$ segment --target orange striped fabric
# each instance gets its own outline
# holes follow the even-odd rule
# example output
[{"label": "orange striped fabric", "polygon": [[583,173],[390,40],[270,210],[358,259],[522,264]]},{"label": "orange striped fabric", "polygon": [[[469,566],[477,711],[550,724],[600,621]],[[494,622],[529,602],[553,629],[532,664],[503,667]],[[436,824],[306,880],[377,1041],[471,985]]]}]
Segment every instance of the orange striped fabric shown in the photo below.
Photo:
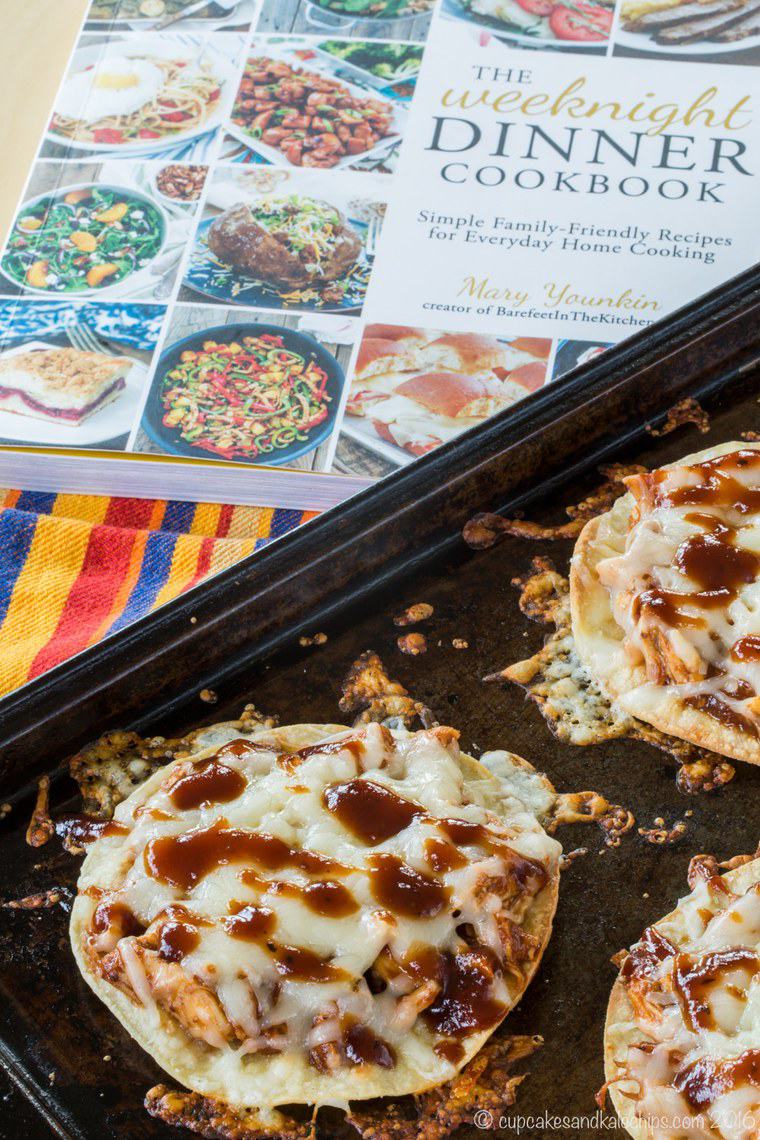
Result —
[{"label": "orange striped fabric", "polygon": [[310,512],[264,508],[0,490],[0,695],[8,693],[249,554],[313,516]]}]

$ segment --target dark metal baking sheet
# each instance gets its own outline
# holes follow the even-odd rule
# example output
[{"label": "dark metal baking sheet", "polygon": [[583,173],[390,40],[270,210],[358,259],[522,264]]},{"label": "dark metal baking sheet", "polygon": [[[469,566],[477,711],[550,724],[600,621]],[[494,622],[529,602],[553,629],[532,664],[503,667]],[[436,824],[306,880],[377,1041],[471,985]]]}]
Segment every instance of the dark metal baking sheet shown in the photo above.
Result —
[{"label": "dark metal baking sheet", "polygon": [[[590,851],[564,872],[555,933],[537,978],[508,1023],[509,1030],[542,1034],[546,1044],[530,1061],[513,1117],[532,1117],[522,1133],[534,1137],[597,1137],[610,1132],[594,1120],[594,1092],[601,1083],[601,1028],[613,971],[608,958],[683,895],[689,856],[706,849],[722,857],[754,849],[760,830],[760,769],[739,764],[735,781],[718,793],[687,798],[675,789],[674,765],[650,747],[623,741],[582,749],[558,743],[519,689],[484,685],[480,678],[539,646],[545,630],[522,619],[510,578],[525,571],[536,553],[548,553],[561,563],[571,546],[511,540],[475,556],[458,539],[462,524],[477,510],[519,502],[537,520],[553,521],[594,482],[600,457],[658,463],[760,426],[757,318],[760,310],[760,274],[754,273],[605,356],[600,361],[336,511],[9,698],[0,707],[1,795],[14,805],[0,822],[1,895],[17,896],[55,884],[74,885],[78,863],[52,845],[32,852],[22,841],[32,799],[24,787],[35,772],[54,769],[71,750],[115,723],[164,733],[235,714],[247,699],[287,720],[336,720],[340,678],[362,649],[376,648],[392,671],[444,721],[461,729],[464,746],[475,751],[507,746],[546,771],[561,791],[593,788],[633,810],[640,825],[686,818],[687,833],[676,847],[652,847],[634,833],[610,851],[594,826],[567,829],[560,836],[568,849],[584,844]],[[172,1131],[148,1118],[141,1106],[144,1093],[162,1075],[86,988],[75,968],[67,945],[65,910],[0,912],[0,1062],[41,1112],[40,1134],[93,1139],[170,1137]],[[698,394],[712,417],[708,436],[687,427],[655,440],[641,427],[686,394]],[[432,603],[436,612],[425,628],[429,650],[417,659],[399,654],[392,614],[417,600]],[[305,629],[329,634],[323,647],[301,648],[297,634]],[[220,702],[211,709],[197,698],[203,686],[217,690]],[[18,1136],[13,1121],[0,1121],[0,1135]],[[63,777],[53,793],[60,805],[69,791]],[[467,639],[470,649],[454,650],[452,638]]]}]

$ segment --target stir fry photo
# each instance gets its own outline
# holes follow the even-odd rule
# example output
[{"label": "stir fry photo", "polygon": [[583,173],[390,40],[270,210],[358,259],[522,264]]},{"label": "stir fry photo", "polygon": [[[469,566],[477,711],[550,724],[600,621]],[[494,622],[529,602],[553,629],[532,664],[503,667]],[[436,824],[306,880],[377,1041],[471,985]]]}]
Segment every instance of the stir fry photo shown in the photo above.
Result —
[{"label": "stir fry photo", "polygon": [[256,56],[248,60],[232,113],[232,123],[245,141],[264,145],[266,155],[294,166],[329,168],[373,150],[380,143],[396,135],[393,106],[388,100],[368,96],[329,75],[292,66],[284,60],[262,56]]},{"label": "stir fry photo", "polygon": [[282,335],[261,334],[225,344],[206,339],[199,350],[182,352],[178,362],[164,378],[161,397],[164,413],[162,422],[165,427],[178,429],[183,441],[225,459],[240,457],[248,459],[277,453],[309,439],[309,432],[326,420],[331,397],[327,392],[328,373],[314,361],[286,348]]}]

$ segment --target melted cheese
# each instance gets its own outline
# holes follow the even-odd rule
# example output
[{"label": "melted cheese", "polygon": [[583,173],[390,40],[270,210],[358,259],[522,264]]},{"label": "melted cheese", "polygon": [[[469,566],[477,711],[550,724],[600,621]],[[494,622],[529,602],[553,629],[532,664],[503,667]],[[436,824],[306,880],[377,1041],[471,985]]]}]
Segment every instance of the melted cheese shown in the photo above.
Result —
[{"label": "melted cheese", "polygon": [[635,1115],[648,1123],[656,1140],[681,1140],[686,1136],[730,1140],[755,1140],[760,1128],[760,883],[755,882],[744,894],[735,895],[714,878],[700,882],[672,915],[652,929],[666,941],[647,961],[632,966],[638,953],[646,955],[647,934],[622,969],[639,1032],[628,1048],[625,1075],[631,1079]]},{"label": "melted cheese", "polygon": [[610,593],[613,617],[624,633],[624,646],[634,661],[645,661],[650,685],[666,684],[678,695],[722,719],[750,729],[760,725],[760,553],[760,452],[747,450],[692,465],[664,469],[629,481],[637,502],[631,518],[624,555],[603,559],[598,566],[599,579]]},{"label": "melted cheese", "polygon": [[[409,734],[371,725],[286,755],[262,741],[236,741],[171,766],[146,796],[139,791],[115,810],[129,834],[100,840],[119,860],[118,884],[102,892],[85,938],[94,968],[150,1011],[158,1005],[176,1017],[188,1034],[216,1050],[232,1046],[240,1058],[250,1054],[307,1055],[312,1066],[392,1065],[399,1049],[429,1072],[440,1061],[434,1047],[443,1039],[460,1039],[495,1026],[511,1002],[515,973],[528,964],[511,958],[502,932],[507,924],[521,925],[532,901],[556,872],[560,846],[546,835],[530,809],[513,792],[497,798],[500,815],[488,809],[477,782],[464,780],[455,731],[444,728]],[[82,874],[80,894],[99,885]],[[139,932],[124,931],[124,914]]]}]

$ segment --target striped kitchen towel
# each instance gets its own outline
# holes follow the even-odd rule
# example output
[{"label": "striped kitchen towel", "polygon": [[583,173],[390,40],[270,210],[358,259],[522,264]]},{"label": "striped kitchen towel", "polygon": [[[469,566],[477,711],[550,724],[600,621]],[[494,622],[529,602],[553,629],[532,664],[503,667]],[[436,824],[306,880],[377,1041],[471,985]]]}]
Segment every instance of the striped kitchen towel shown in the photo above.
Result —
[{"label": "striped kitchen towel", "polygon": [[312,512],[291,510],[0,490],[0,695],[6,694],[249,554],[313,516]]}]

